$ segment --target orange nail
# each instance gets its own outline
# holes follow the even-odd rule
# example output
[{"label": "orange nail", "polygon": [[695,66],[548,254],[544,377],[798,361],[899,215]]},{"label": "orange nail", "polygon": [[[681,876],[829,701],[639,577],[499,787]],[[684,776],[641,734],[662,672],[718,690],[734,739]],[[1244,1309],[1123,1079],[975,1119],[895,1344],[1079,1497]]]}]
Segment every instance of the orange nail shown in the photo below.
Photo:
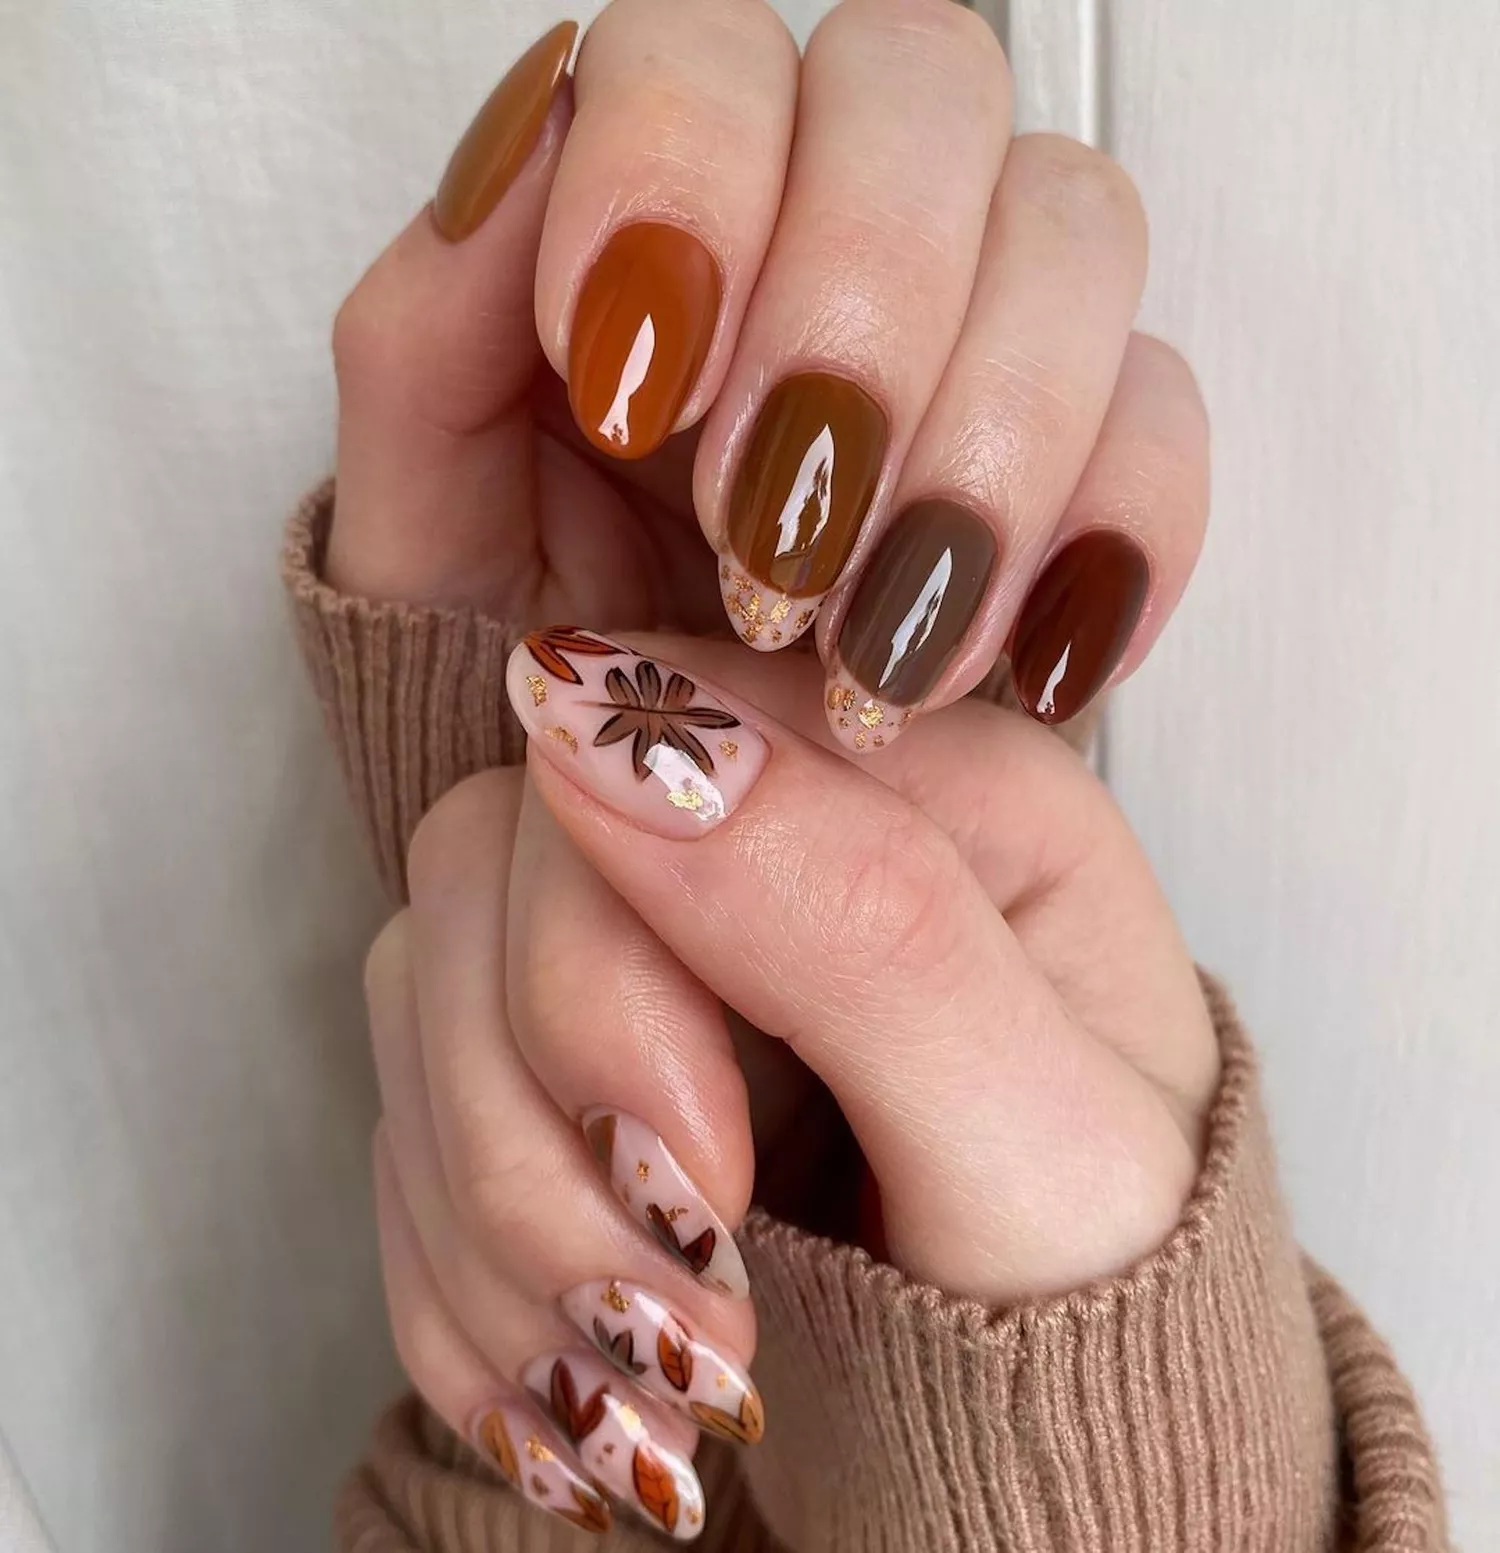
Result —
[{"label": "orange nail", "polygon": [[502,199],[534,149],[573,50],[578,30],[577,22],[567,21],[551,29],[515,63],[482,107],[452,155],[433,202],[434,221],[444,237],[456,243],[474,232]]},{"label": "orange nail", "polygon": [[581,291],[571,330],[568,377],[571,403],[578,425],[593,444],[620,459],[640,458],[656,450],[671,432],[699,376],[713,338],[722,292],[717,262],[702,243],[683,229],[662,223],[641,222],[618,229],[598,257]]}]

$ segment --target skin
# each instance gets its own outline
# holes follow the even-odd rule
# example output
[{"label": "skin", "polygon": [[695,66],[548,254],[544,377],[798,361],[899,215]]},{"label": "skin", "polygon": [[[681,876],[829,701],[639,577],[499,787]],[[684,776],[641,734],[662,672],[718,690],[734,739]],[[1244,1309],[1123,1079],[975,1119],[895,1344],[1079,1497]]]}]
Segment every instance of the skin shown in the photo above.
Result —
[{"label": "skin", "polygon": [[[748,702],[775,753],[744,805],[707,838],[671,842],[636,829],[541,758],[461,784],[424,818],[410,852],[411,901],[372,949],[366,982],[385,1115],[375,1148],[383,1252],[396,1343],[417,1387],[458,1430],[540,1350],[572,1341],[554,1302],[579,1281],[618,1274],[657,1288],[701,1334],[748,1361],[754,1314],[671,1264],[606,1190],[576,1125],[588,1106],[614,1104],[652,1124],[728,1225],[744,1216],[760,1156],[778,1162],[778,1207],[818,1176],[808,1125],[821,1079],[851,1122],[880,1205],[864,1236],[895,1264],[953,1291],[996,1302],[1051,1295],[1122,1270],[1162,1242],[1191,1188],[1218,1057],[1189,956],[1141,853],[1105,790],[1057,738],[1017,715],[959,700],[991,667],[1042,564],[1070,536],[1105,521],[1134,537],[1151,561],[1148,597],[1115,679],[1142,662],[1187,582],[1207,510],[1207,426],[1190,372],[1172,350],[1130,329],[1145,272],[1145,219],[1127,177],[1101,154],[1055,136],[1010,137],[1008,69],[984,24],[947,0],[845,0],[817,30],[804,64],[770,8],[617,0],[600,16],[528,162],[500,204],[462,243],[444,241],[424,211],[376,262],[340,310],[334,339],[340,391],[339,498],[326,571],[347,592],[618,631],[668,628],[689,639],[631,639]],[[923,715],[895,746],[857,762],[837,751],[822,714],[823,672],[815,658],[691,639],[723,625],[715,569],[734,462],[766,393],[785,374],[812,367],[856,374],[886,409],[891,443],[869,520],[816,628],[823,658],[880,527],[909,500],[959,498],[994,527],[1001,553],[975,621]],[[571,312],[593,258],[623,222],[668,219],[693,230],[717,256],[724,288],[717,331],[674,438],[652,457],[618,464],[588,445],[569,420],[565,386]],[[725,1001],[755,1028],[730,1033]]]}]

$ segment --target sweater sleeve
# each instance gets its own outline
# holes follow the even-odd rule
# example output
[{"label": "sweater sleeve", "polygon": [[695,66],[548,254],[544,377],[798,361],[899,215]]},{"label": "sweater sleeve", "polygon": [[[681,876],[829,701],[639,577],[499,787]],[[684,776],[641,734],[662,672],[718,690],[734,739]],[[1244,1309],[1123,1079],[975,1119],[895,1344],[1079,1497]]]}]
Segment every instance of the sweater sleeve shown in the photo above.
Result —
[{"label": "sweater sleeve", "polygon": [[[1252,1050],[1225,994],[1204,978],[1224,1061],[1203,1168],[1180,1224],[1163,1246],[1128,1274],[1060,1299],[999,1311],[948,1296],[851,1247],[823,1240],[753,1209],[740,1234],[761,1323],[756,1375],[774,1428],[753,1452],[704,1441],[698,1459],[711,1513],[699,1545],[709,1553],[1180,1553],[1224,1547],[1286,1552],[1440,1553],[1447,1545],[1437,1467],[1411,1391],[1384,1345],[1335,1283],[1298,1254],[1276,1182]],[[333,493],[325,486],[291,520],[283,562],[300,640],[357,808],[392,894],[402,893],[404,846],[422,811],[470,771],[519,759],[525,744],[501,692],[505,659],[523,628],[469,614],[368,603],[339,595],[318,577]],[[413,1398],[388,1412],[337,1508],[337,1536],[344,1553],[522,1553],[589,1546],[576,1532],[527,1507]],[[618,1525],[602,1546],[621,1553],[661,1547],[652,1534]]]}]

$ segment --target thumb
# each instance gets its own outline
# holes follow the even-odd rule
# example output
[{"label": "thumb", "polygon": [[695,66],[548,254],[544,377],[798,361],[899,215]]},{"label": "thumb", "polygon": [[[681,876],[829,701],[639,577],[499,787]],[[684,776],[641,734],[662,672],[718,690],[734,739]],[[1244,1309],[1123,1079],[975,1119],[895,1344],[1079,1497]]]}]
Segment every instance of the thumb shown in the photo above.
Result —
[{"label": "thumb", "polygon": [[1057,1292],[1123,1268],[1156,1246],[1172,1228],[1193,1176],[1192,1151],[1163,1099],[1123,1058],[1083,1030],[1027,956],[951,839],[899,793],[748,706],[619,643],[571,630],[529,638],[511,659],[507,690],[532,738],[530,772],[540,795],[583,852],[689,970],[760,1029],[787,1042],[838,1098],[878,1179],[891,1259],[944,1288],[993,1301]]}]

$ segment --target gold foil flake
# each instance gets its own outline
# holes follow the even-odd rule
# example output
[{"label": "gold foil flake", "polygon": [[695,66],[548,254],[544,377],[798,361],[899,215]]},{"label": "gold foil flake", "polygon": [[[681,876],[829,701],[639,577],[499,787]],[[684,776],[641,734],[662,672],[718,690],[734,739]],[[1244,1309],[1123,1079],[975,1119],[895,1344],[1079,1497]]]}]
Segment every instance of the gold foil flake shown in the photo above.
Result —
[{"label": "gold foil flake", "polygon": [[679,809],[696,812],[704,807],[704,795],[691,785],[685,785],[682,790],[668,791],[666,795],[669,803]]},{"label": "gold foil flake", "polygon": [[739,746],[735,741],[726,739],[719,742],[719,749],[722,756],[727,760],[736,760],[739,752]]},{"label": "gold foil flake", "polygon": [[[757,594],[756,585],[749,577],[742,574],[736,573],[732,580],[736,592]],[[754,601],[757,609],[759,608],[759,599],[757,595]]]},{"label": "gold foil flake", "polygon": [[639,1180],[644,1184],[649,1180],[650,1172],[650,1165],[646,1160],[642,1159],[637,1162],[636,1169],[636,1174]]},{"label": "gold foil flake", "polygon": [[669,1224],[673,1224],[680,1218],[690,1211],[687,1207],[679,1206],[666,1209],[663,1216]]},{"label": "gold foil flake", "polygon": [[846,712],[852,709],[856,698],[853,690],[835,685],[829,688],[827,699],[827,705],[829,710],[837,712]]},{"label": "gold foil flake", "polygon": [[535,1434],[527,1439],[525,1448],[532,1460],[541,1463],[551,1462],[555,1459],[554,1454]]},{"label": "gold foil flake", "polygon": [[621,1314],[626,1313],[630,1308],[630,1301],[620,1288],[618,1281],[612,1279],[607,1285],[601,1296],[602,1302]]},{"label": "gold foil flake", "polygon": [[863,730],[855,734],[853,741],[854,748],[858,751],[863,751],[866,747],[868,736]]},{"label": "gold foil flake", "polygon": [[568,729],[560,725],[553,725],[546,730],[548,736],[558,742],[563,744],[569,749],[570,753],[576,756],[578,752],[578,741],[575,735]]},{"label": "gold foil flake", "polygon": [[727,563],[722,563],[720,569],[720,576],[721,580],[726,582],[730,580],[731,576],[731,571]]},{"label": "gold foil flake", "polygon": [[845,729],[851,726],[848,718],[844,716],[840,716],[838,719],[838,727]]},{"label": "gold foil flake", "polygon": [[858,720],[868,729],[872,729],[882,724],[885,716],[883,708],[877,703],[870,701],[865,704],[857,714]]},{"label": "gold foil flake", "polygon": [[780,644],[783,639],[783,633],[779,630],[773,629],[771,633],[771,637],[773,644]]},{"label": "gold foil flake", "polygon": [[915,714],[913,708],[907,708],[903,714],[900,726],[904,726],[911,721]]},{"label": "gold foil flake", "polygon": [[686,1518],[689,1525],[696,1526],[700,1524],[702,1519],[701,1513],[695,1508],[689,1507],[686,1512]]},{"label": "gold foil flake", "polygon": [[720,1372],[716,1376],[716,1386],[721,1390],[727,1390],[732,1382],[728,1373]]},{"label": "gold foil flake", "polygon": [[545,704],[548,698],[546,682],[542,676],[532,674],[526,676],[526,683],[531,695],[534,707]]},{"label": "gold foil flake", "polygon": [[769,618],[771,625],[780,625],[790,613],[792,607],[791,600],[783,596],[770,611]]},{"label": "gold foil flake", "polygon": [[884,747],[886,741],[882,735],[876,734],[873,738],[873,744],[877,747]]},{"label": "gold foil flake", "polygon": [[804,610],[799,614],[795,623],[795,629],[799,632],[804,631],[813,619],[815,611],[810,608]]},{"label": "gold foil flake", "polygon": [[618,1420],[627,1433],[633,1436],[641,1429],[641,1419],[637,1411],[629,1403],[621,1403],[616,1410]]}]

